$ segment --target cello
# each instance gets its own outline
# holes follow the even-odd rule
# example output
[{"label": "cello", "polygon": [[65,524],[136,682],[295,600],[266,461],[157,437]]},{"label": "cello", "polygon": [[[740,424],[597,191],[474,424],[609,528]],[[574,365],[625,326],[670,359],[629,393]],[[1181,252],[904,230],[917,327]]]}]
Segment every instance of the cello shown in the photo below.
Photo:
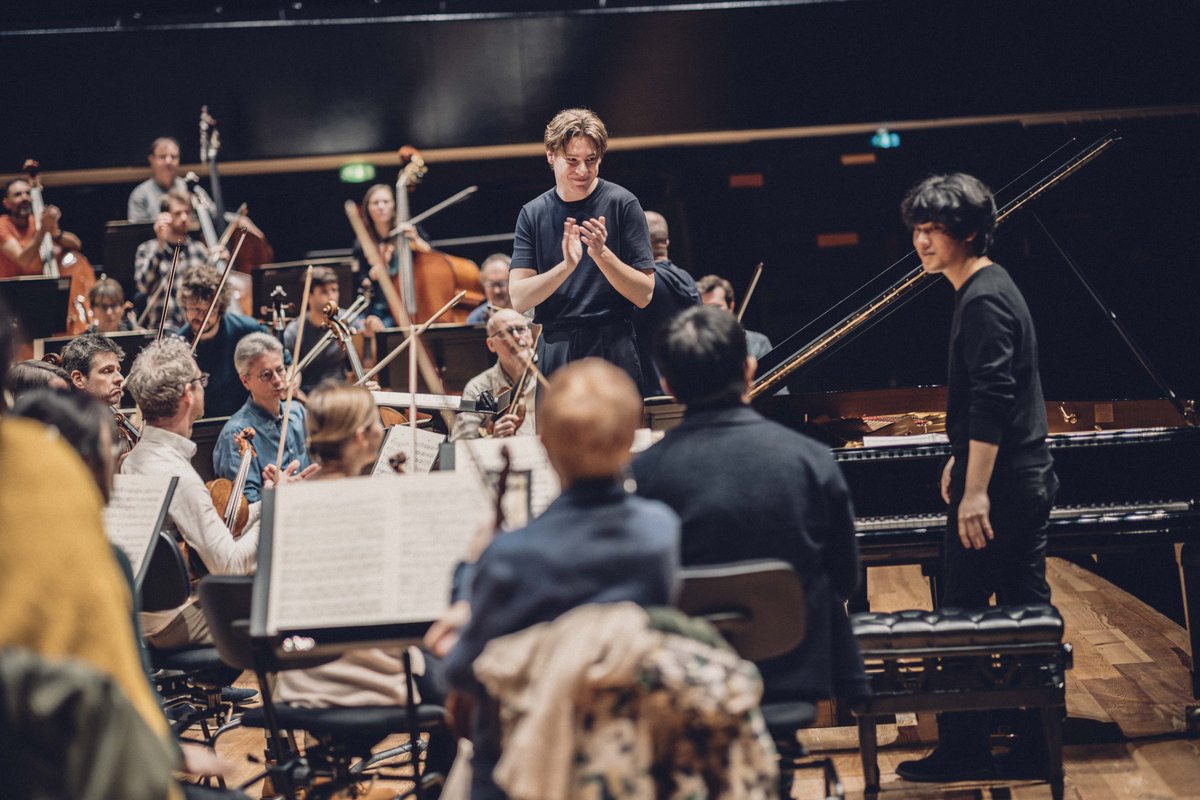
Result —
[{"label": "cello", "polygon": [[[412,322],[419,324],[426,321],[460,291],[466,292],[462,305],[449,310],[447,322],[464,324],[471,310],[485,301],[481,283],[479,267],[471,260],[434,250],[427,252],[415,251],[399,234],[396,243],[399,267],[395,282]],[[402,226],[410,220],[408,193],[428,171],[420,151],[407,145],[398,150],[402,166],[396,184],[396,229]]]},{"label": "cello", "polygon": [[[91,264],[81,252],[60,245],[61,252],[56,254],[54,241],[47,237],[42,240],[39,250],[44,275],[52,277],[69,277],[71,302],[64,329],[68,335],[74,336],[87,332],[91,321],[89,294],[96,281],[95,272]],[[28,176],[31,188],[32,214],[35,224],[39,226],[45,206],[41,183],[38,177],[41,165],[35,159],[26,159],[22,169]]]}]

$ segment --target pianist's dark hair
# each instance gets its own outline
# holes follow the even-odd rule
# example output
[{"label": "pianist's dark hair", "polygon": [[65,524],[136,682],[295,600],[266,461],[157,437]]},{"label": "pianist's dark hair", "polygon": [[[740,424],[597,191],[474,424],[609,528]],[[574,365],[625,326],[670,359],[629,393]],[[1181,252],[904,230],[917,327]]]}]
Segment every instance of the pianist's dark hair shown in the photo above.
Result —
[{"label": "pianist's dark hair", "polygon": [[978,179],[965,173],[929,176],[910,190],[901,204],[901,215],[910,231],[919,225],[932,222],[945,226],[946,232],[955,239],[964,241],[973,234],[977,234],[971,244],[974,255],[985,255],[991,243],[995,226],[996,206],[990,189]]},{"label": "pianist's dark hair", "polygon": [[744,369],[747,352],[745,333],[734,316],[724,309],[702,305],[688,308],[671,318],[659,329],[654,342],[654,359],[675,397],[692,408],[720,405],[736,401],[746,390]]}]

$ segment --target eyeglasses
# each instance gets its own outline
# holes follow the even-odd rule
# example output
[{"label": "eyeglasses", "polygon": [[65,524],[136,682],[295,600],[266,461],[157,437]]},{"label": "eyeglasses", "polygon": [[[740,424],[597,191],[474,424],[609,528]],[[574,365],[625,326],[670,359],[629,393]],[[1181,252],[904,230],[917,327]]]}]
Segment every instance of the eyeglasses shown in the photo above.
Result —
[{"label": "eyeglasses", "polygon": [[506,280],[502,281],[481,281],[481,286],[485,289],[489,289],[506,288],[510,283]]},{"label": "eyeglasses", "polygon": [[206,372],[202,372],[200,375],[195,377],[188,381],[189,384],[198,382],[202,388],[206,388],[209,382],[210,374]]},{"label": "eyeglasses", "polygon": [[282,378],[286,377],[288,370],[286,366],[282,365],[274,369],[265,369],[257,373],[256,377],[263,382],[271,382],[275,376]]},{"label": "eyeglasses", "polygon": [[529,335],[531,331],[530,327],[527,325],[514,325],[502,330],[498,331],[490,336],[489,338],[494,338],[502,335],[506,333],[513,338],[516,338],[522,335]]}]

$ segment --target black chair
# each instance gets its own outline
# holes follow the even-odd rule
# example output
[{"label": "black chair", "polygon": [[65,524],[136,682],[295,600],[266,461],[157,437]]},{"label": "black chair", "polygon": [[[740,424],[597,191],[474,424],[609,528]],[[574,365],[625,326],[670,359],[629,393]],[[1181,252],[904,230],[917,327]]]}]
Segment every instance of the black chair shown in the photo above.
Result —
[{"label": "black chair", "polygon": [[[791,652],[802,643],[805,635],[806,613],[803,584],[791,565],[779,560],[755,560],[681,569],[682,584],[677,607],[691,616],[706,619],[718,629],[738,654],[750,661],[759,662]],[[815,704],[798,698],[791,702],[762,703],[761,710],[781,757],[781,790],[784,797],[789,796],[795,769],[823,769],[826,797],[843,797],[843,787],[832,760],[827,758],[796,763],[809,755],[796,738],[796,731],[812,724],[818,715]]]},{"label": "black chair", "polygon": [[[243,727],[262,728],[267,734],[273,763],[265,770],[275,790],[291,797],[302,788],[307,798],[326,797],[376,777],[414,780],[413,794],[421,798],[425,789],[444,780],[444,774],[421,773],[419,755],[422,748],[420,734],[449,731],[447,711],[441,706],[414,703],[415,689],[405,653],[406,688],[409,700],[405,706],[307,708],[276,702],[271,698],[269,674],[285,670],[309,668],[335,660],[337,656],[289,655],[286,660],[275,657],[263,643],[254,641],[249,633],[253,585],[253,577],[209,575],[199,583],[200,600],[217,649],[224,661],[237,669],[253,669],[258,677],[263,701],[262,707],[245,710],[240,721]],[[410,743],[378,753],[371,750],[387,736],[397,733],[408,733]],[[378,766],[406,754],[413,773],[391,774],[383,772]],[[300,756],[294,737],[285,732],[303,729],[317,741]],[[313,786],[316,777],[328,781]]]}]

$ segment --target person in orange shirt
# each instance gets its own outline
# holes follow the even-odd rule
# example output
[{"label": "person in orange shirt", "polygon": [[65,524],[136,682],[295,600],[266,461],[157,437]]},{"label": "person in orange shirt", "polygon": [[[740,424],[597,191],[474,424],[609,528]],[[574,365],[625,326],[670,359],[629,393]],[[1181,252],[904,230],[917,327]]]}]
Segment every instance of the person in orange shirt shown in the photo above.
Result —
[{"label": "person in orange shirt", "polygon": [[32,217],[32,198],[30,181],[23,178],[15,178],[6,185],[2,202],[5,214],[0,220],[0,278],[39,274],[43,268],[39,256],[39,249],[45,237],[50,236],[54,242],[70,249],[80,249],[80,243],[77,237],[60,229],[59,224],[61,213],[56,206],[46,206],[41,218],[40,229]]}]

